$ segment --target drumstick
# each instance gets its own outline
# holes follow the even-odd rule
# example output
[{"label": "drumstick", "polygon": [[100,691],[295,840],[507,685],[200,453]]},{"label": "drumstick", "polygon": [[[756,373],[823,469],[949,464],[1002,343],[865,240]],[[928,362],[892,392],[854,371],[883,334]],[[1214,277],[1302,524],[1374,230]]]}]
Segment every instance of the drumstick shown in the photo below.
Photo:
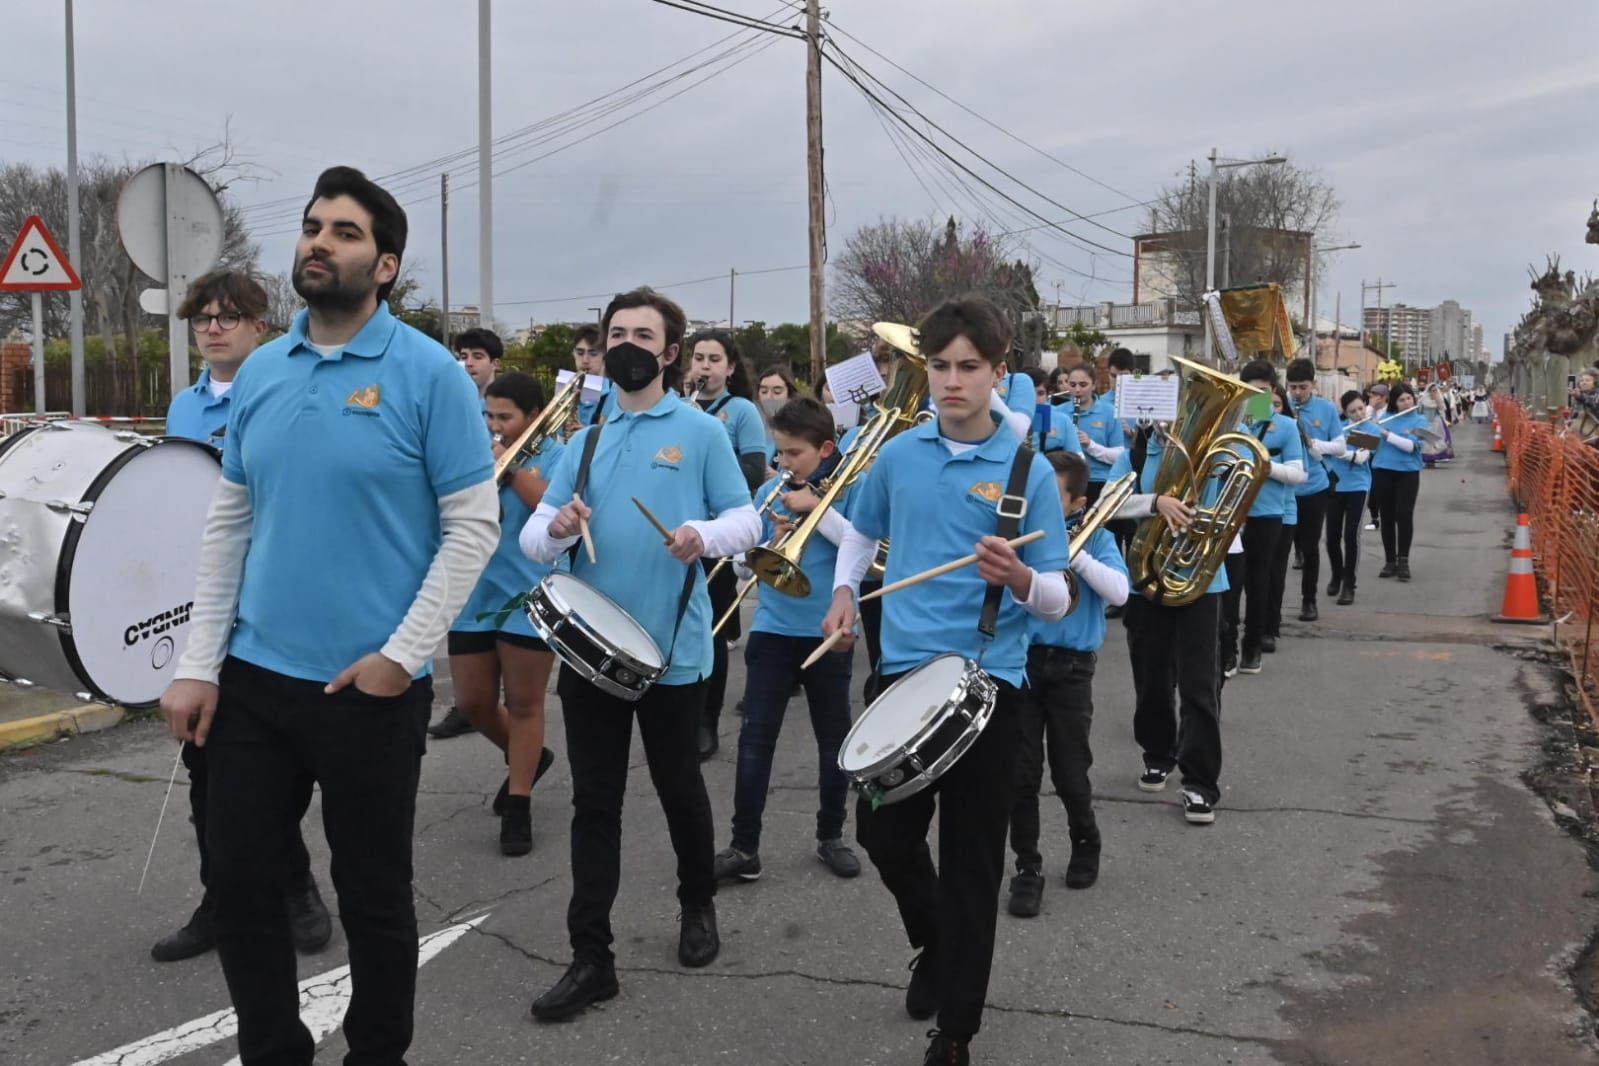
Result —
[{"label": "drumstick", "polygon": [[638,497],[631,497],[632,501],[641,512],[660,533],[666,546],[670,547],[672,543],[672,534]]},{"label": "drumstick", "polygon": [[[859,597],[861,602],[878,598],[886,594],[914,585],[978,562],[977,554],[973,553],[886,585],[875,591]],[[1037,540],[1045,536],[1045,531],[1040,529],[1007,541],[1008,545],[1013,548],[1019,547]]]},{"label": "drumstick", "polygon": [[[183,744],[180,742],[160,811],[145,864],[141,876],[136,895],[141,895],[153,857],[178,768],[181,763]],[[196,723],[191,720],[191,733]]]},{"label": "drumstick", "polygon": [[838,643],[842,640],[846,633],[851,631],[846,627],[840,627],[824,640],[801,664],[801,671],[807,669],[818,661]]},{"label": "drumstick", "polygon": [[[579,516],[580,536],[591,565],[597,564],[597,560],[589,525],[586,517]],[[575,494],[573,499],[582,502]]]}]

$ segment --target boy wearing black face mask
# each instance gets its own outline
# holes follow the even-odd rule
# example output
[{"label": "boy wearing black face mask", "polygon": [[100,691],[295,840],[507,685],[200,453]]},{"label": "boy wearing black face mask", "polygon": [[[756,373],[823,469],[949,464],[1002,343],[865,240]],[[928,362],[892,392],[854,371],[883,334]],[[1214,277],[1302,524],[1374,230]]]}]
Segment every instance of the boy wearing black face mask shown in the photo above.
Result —
[{"label": "boy wearing black face mask", "polygon": [[[567,1018],[617,993],[609,915],[619,887],[621,819],[635,709],[649,769],[663,807],[677,860],[681,914],[679,957],[684,966],[707,966],[720,950],[714,907],[714,830],[694,738],[712,665],[712,615],[699,558],[741,554],[758,543],[762,526],[721,423],[687,403],[664,381],[679,355],[686,320],[679,306],[652,290],[640,289],[614,298],[604,317],[606,373],[616,387],[616,407],[601,426],[586,428],[574,435],[540,505],[519,537],[523,551],[535,560],[552,561],[577,543],[581,521],[587,519],[597,562],[580,550],[573,557],[572,574],[609,597],[649,633],[668,660],[667,672],[635,703],[605,694],[563,665],[558,682],[573,783],[572,859],[573,893],[567,917],[574,962],[557,984],[532,1004],[532,1014],[543,1022]],[[630,500],[639,499],[673,531],[668,549]],[[582,497],[573,494],[590,436],[596,433]]]}]

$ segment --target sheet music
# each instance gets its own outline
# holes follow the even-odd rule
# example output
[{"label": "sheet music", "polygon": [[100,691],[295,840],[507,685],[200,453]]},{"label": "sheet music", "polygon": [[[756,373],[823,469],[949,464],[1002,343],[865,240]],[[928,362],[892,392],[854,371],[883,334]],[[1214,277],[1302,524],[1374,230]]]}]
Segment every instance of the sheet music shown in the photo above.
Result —
[{"label": "sheet music", "polygon": [[859,423],[859,405],[849,401],[844,401],[826,405],[832,414],[836,431],[841,431],[852,428]]},{"label": "sheet music", "polygon": [[[593,403],[598,401],[602,395],[605,379],[600,375],[587,374],[581,390],[581,400],[585,403]],[[575,375],[575,371],[564,369],[558,369],[556,377],[557,388],[564,387]]]},{"label": "sheet music", "polygon": [[870,352],[864,352],[826,368],[826,378],[836,401],[848,401],[859,404],[882,393],[887,388],[886,383],[879,372]]},{"label": "sheet music", "polygon": [[1116,416],[1125,421],[1138,421],[1174,422],[1177,418],[1180,383],[1176,376],[1122,374],[1117,381],[1115,406]]}]

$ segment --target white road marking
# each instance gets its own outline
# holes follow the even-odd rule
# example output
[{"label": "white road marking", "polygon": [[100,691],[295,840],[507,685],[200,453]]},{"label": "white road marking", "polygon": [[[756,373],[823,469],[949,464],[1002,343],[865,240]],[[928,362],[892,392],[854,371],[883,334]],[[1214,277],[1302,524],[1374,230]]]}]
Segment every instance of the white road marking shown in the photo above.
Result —
[{"label": "white road marking", "polygon": [[[235,1036],[237,1031],[237,1019],[232,1007],[202,1017],[74,1064],[78,1066],[154,1066]],[[300,1007],[302,1020],[310,1030],[314,1041],[319,1042],[339,1026],[348,1007],[351,993],[348,965],[308,978],[300,984]],[[488,917],[487,913],[429,935],[419,941],[419,968]],[[239,1059],[234,1057],[227,1066],[237,1066]]]}]

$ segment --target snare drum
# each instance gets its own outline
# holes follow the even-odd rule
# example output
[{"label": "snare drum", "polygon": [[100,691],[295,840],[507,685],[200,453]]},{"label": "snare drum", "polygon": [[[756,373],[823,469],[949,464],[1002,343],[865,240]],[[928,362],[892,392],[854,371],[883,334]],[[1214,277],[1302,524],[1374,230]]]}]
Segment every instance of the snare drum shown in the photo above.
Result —
[{"label": "snare drum", "polygon": [[839,767],[874,806],[897,802],[924,790],[950,769],[980,735],[994,711],[998,686],[976,663],[952,653],[934,657],[907,673],[878,696],[848,733],[840,749]]},{"label": "snare drum", "polygon": [[221,472],[215,449],[179,438],[148,438],[86,422],[61,421],[28,428],[0,442],[0,680],[43,687],[134,707],[157,704],[185,647],[196,580],[196,565],[210,503]]},{"label": "snare drum", "polygon": [[648,632],[611,599],[588,584],[563,571],[551,571],[530,594],[526,609],[531,623],[562,661],[602,691],[628,701],[636,701],[665,673],[666,665],[659,648]]}]

